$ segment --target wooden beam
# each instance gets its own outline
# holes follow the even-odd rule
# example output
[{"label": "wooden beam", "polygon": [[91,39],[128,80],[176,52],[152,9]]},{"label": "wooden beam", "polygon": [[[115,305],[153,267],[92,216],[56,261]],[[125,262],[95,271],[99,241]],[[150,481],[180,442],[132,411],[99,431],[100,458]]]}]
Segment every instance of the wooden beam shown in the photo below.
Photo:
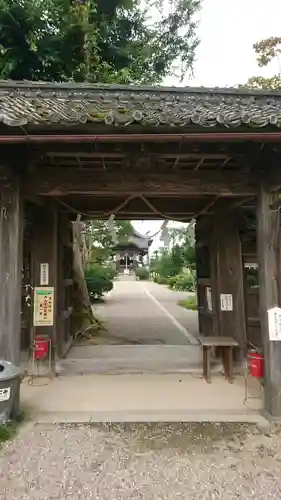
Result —
[{"label": "wooden beam", "polygon": [[[91,159],[100,158],[121,158],[128,157],[132,156],[132,151],[126,149],[122,151],[109,152],[105,151],[97,151],[89,152],[81,150],[69,151],[70,150],[60,151],[48,151],[45,153],[47,157],[70,158],[76,158],[77,156]],[[177,158],[182,159],[196,159],[200,160],[202,158],[213,160],[226,160],[224,159],[232,160],[227,152],[222,154],[218,153],[211,153],[201,152],[203,153],[184,152],[180,153],[176,151],[172,153],[168,153],[163,151],[159,152],[151,150],[146,152],[146,156],[155,157],[166,159],[173,159]],[[143,152],[140,156],[143,156]]]},{"label": "wooden beam", "polygon": [[203,153],[191,153],[193,152],[185,153],[179,153],[176,152],[172,153],[154,153],[153,157],[154,156],[156,156],[160,158],[169,159],[174,159],[175,157],[181,159],[195,159],[202,160],[200,159],[220,160],[224,160],[228,155],[227,153],[223,154],[219,154],[213,153],[214,154],[207,153],[201,152]]},{"label": "wooden beam", "polygon": [[272,210],[271,207],[278,200],[278,195],[269,193],[263,184],[260,191],[258,202],[257,218],[258,222],[257,229],[258,256],[260,287],[260,308],[261,330],[264,350],[265,362],[265,377],[264,392],[265,408],[266,412],[272,416],[277,417],[281,416],[281,341],[273,341],[269,340],[268,310],[276,306],[281,307],[280,296],[280,217],[279,210]]},{"label": "wooden beam", "polygon": [[108,172],[97,172],[90,169],[83,170],[67,168],[44,168],[32,174],[27,174],[23,181],[25,195],[35,195],[63,196],[69,194],[100,194],[112,196],[135,193],[143,193],[151,195],[158,194],[165,196],[170,193],[181,195],[197,195],[244,196],[251,196],[257,193],[256,180],[252,177],[233,172],[227,172],[223,174],[215,172],[168,174],[154,174],[137,172],[133,173],[129,172],[122,176]]},{"label": "wooden beam", "polygon": [[56,157],[61,158],[72,158],[76,159],[77,157],[90,158],[88,159],[113,158],[123,158],[127,156],[131,156],[129,151],[126,155],[126,152],[90,152],[92,153],[80,151],[74,152],[65,151],[61,152],[62,151],[59,152],[48,152],[47,151],[46,156],[54,158]]}]

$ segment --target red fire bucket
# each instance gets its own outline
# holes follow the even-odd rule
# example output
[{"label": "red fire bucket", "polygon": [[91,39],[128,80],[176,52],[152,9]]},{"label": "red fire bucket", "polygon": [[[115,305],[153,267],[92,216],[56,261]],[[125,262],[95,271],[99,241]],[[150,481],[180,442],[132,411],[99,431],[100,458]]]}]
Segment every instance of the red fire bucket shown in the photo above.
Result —
[{"label": "red fire bucket", "polygon": [[248,364],[250,372],[250,375],[256,378],[263,378],[264,376],[264,356],[259,353],[254,351],[250,351],[247,356],[248,360]]},{"label": "red fire bucket", "polygon": [[42,360],[46,358],[48,356],[49,352],[49,339],[47,338],[41,338],[37,336],[36,336],[34,340],[34,358],[37,360]]}]

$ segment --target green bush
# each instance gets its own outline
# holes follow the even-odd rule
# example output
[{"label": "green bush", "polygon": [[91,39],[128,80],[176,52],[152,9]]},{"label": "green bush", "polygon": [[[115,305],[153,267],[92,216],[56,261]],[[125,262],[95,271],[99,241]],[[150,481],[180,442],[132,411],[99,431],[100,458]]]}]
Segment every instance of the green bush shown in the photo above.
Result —
[{"label": "green bush", "polygon": [[168,283],[168,278],[158,275],[154,277],[153,281],[158,284],[163,285],[167,285]]},{"label": "green bush", "polygon": [[172,277],[168,278],[168,285],[170,289],[173,289],[178,277],[176,276],[170,276]]},{"label": "green bush", "polygon": [[177,303],[178,305],[183,307],[189,310],[197,311],[197,300],[196,296],[192,296],[185,300],[179,300]]},{"label": "green bush", "polygon": [[192,274],[182,274],[184,275],[180,275],[170,278],[169,281],[169,285],[173,290],[182,291],[194,291],[195,287],[195,282],[194,278]]},{"label": "green bush", "polygon": [[136,277],[140,279],[138,280],[148,280],[149,278],[149,272],[146,268],[140,267],[136,269]]},{"label": "green bush", "polygon": [[116,275],[115,269],[111,267],[107,267],[96,263],[95,264],[91,263],[86,267],[85,272],[85,278],[88,290],[90,296],[92,301],[96,301],[101,300],[104,293],[109,292],[113,287],[113,281]]}]

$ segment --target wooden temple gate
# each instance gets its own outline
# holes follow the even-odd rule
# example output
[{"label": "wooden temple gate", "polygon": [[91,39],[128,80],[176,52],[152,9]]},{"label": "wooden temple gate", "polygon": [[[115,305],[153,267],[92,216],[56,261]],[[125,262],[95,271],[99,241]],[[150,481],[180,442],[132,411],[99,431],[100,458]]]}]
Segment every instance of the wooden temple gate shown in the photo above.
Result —
[{"label": "wooden temple gate", "polygon": [[[269,340],[268,309],[281,304],[280,236],[279,189],[281,185],[281,94],[217,89],[188,89],[74,85],[6,82],[0,84],[0,154],[0,356],[16,363],[20,362],[20,347],[28,345],[31,316],[22,299],[22,284],[39,285],[40,263],[49,264],[49,285],[55,286],[55,321],[53,327],[44,327],[52,339],[56,356],[62,356],[73,336],[72,316],[73,312],[72,240],[71,223],[80,213],[83,218],[108,218],[111,213],[120,219],[167,219],[185,221],[196,219],[196,239],[200,333],[233,336],[239,343],[241,352],[244,356],[248,341],[262,346],[265,357],[265,409],[272,415],[281,415],[281,342]],[[246,276],[249,263],[258,264],[258,283],[251,287]],[[229,310],[223,310],[221,299],[233,302]]]}]

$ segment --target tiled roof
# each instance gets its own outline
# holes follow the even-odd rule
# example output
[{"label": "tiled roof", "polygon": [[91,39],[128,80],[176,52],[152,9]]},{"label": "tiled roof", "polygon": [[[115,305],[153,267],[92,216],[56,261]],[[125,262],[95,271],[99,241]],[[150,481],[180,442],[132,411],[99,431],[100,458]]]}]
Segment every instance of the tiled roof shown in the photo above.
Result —
[{"label": "tiled roof", "polygon": [[17,82],[0,82],[0,121],[9,126],[22,126],[30,124],[52,124],[73,125],[89,123],[105,124],[115,126],[126,126],[136,122],[146,126],[158,126],[185,127],[194,124],[204,127],[214,127],[219,125],[231,128],[246,125],[258,128],[270,125],[281,127],[281,92],[267,92],[231,89],[186,88],[144,87],[95,85],[81,84],[64,84]]}]

